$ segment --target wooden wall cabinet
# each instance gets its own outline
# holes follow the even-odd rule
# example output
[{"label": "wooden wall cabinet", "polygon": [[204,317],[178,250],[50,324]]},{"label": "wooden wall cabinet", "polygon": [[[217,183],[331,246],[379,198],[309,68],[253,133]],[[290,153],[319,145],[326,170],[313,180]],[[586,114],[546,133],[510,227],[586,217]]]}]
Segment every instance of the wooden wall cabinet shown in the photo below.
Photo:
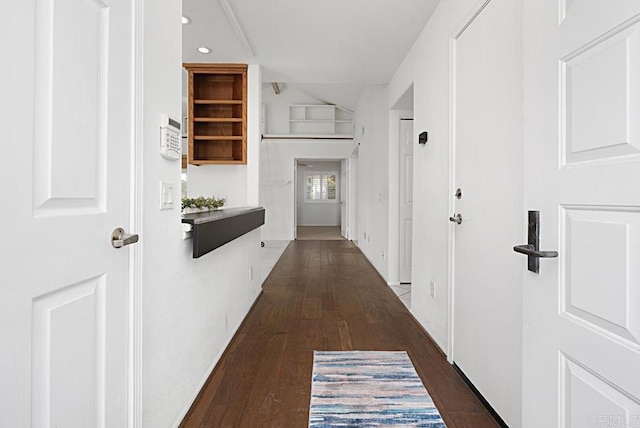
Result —
[{"label": "wooden wall cabinet", "polygon": [[247,64],[214,64],[184,63],[184,67],[188,72],[189,77],[188,88],[188,162],[193,165],[216,164],[247,164]]}]

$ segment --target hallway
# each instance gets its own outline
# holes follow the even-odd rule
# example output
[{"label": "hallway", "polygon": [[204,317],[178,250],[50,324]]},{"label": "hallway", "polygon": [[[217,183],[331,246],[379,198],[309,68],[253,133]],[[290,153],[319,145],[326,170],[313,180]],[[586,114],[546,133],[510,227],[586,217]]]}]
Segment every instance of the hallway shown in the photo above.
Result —
[{"label": "hallway", "polygon": [[289,246],[263,285],[263,291],[227,349],[181,425],[185,427],[307,427],[313,350],[406,350],[423,382],[441,413],[448,427],[493,427],[497,425],[394,293],[384,282],[357,247],[351,241],[294,241]]},{"label": "hallway", "polygon": [[297,226],[297,231],[296,240],[344,240],[344,237],[341,236],[340,226]]}]

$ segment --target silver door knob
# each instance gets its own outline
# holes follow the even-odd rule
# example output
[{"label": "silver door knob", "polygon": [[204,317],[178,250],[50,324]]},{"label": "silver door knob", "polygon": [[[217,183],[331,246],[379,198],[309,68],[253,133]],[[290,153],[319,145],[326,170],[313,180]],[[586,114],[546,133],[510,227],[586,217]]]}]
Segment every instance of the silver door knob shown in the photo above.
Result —
[{"label": "silver door knob", "polygon": [[123,228],[117,228],[112,232],[111,239],[111,243],[114,248],[121,248],[128,245],[133,244],[139,241],[139,234],[126,234]]},{"label": "silver door knob", "polygon": [[449,217],[449,221],[457,224],[461,224],[462,222],[462,215],[458,213],[459,214],[455,214],[454,217]]}]

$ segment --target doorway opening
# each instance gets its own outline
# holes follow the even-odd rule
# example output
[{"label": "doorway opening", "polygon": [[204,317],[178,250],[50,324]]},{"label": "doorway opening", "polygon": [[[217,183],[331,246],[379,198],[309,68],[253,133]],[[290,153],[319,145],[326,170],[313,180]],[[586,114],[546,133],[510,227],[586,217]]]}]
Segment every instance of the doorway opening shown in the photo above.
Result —
[{"label": "doorway opening", "polygon": [[294,237],[298,240],[341,240],[348,239],[348,220],[347,216],[348,198],[348,163],[346,159],[295,159],[295,223]]},{"label": "doorway opening", "polygon": [[412,263],[413,203],[413,149],[415,140],[413,122],[414,89],[412,84],[393,106],[390,112],[390,153],[389,168],[390,174],[389,193],[390,197],[389,222],[389,285],[402,301],[410,308],[411,304]]}]

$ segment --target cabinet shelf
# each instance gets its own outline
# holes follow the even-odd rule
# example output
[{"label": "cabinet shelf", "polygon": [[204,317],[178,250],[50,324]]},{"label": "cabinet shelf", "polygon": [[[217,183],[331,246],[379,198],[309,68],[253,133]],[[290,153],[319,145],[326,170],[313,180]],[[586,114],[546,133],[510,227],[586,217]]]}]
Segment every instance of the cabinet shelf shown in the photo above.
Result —
[{"label": "cabinet shelf", "polygon": [[217,118],[201,117],[197,117],[193,119],[196,122],[200,122],[221,123],[239,123],[243,122],[244,118]]},{"label": "cabinet shelf", "polygon": [[193,161],[192,164],[197,166],[206,165],[241,165],[246,164],[241,161],[237,161],[229,158],[214,158],[216,159],[206,160],[201,160]]},{"label": "cabinet shelf", "polygon": [[244,101],[240,100],[214,100],[200,99],[197,99],[193,100],[194,105],[195,104],[208,105],[242,105]]},{"label": "cabinet shelf", "polygon": [[240,141],[244,138],[241,136],[215,136],[195,135],[194,138],[195,140],[210,141],[229,141],[227,140],[236,141]]},{"label": "cabinet shelf", "polygon": [[193,165],[224,164],[246,164],[247,104],[247,64],[194,64],[188,63],[183,65],[189,74],[189,94],[188,98],[189,124],[188,128],[189,136],[188,162]]}]

